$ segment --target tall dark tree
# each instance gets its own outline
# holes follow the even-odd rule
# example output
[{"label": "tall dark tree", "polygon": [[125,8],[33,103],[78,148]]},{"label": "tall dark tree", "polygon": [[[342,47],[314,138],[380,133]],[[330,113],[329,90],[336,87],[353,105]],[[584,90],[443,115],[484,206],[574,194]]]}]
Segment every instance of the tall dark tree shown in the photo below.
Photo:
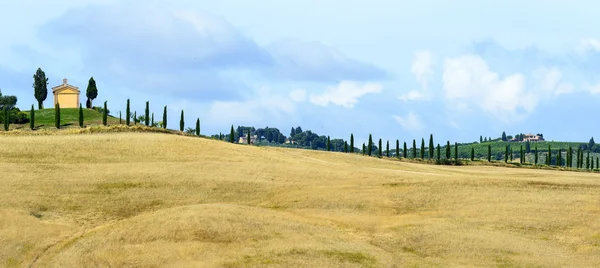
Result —
[{"label": "tall dark tree", "polygon": [[384,156],[382,154],[382,140],[380,137],[379,141],[378,146],[379,144],[378,151],[378,157],[382,158],[380,157]]},{"label": "tall dark tree", "polygon": [[386,157],[390,158],[389,157],[390,155],[389,154],[389,141],[388,139],[386,146]]},{"label": "tall dark tree", "polygon": [[586,169],[589,169],[590,167],[590,153],[588,150],[586,160]]},{"label": "tall dark tree", "polygon": [[557,156],[557,166],[561,167],[562,165],[562,149],[559,149]]},{"label": "tall dark tree", "polygon": [[92,105],[92,101],[97,97],[98,93],[96,85],[96,83],[93,77],[92,76],[89,80],[88,85],[86,92],[86,96],[89,102],[86,102],[86,104],[88,109],[93,107]]},{"label": "tall dark tree", "polygon": [[350,139],[350,153],[354,153],[354,139],[353,134],[351,134]]},{"label": "tall dark tree", "polygon": [[150,125],[150,116],[149,105],[149,101],[146,102],[145,113],[145,125],[148,126]]},{"label": "tall dark tree", "polygon": [[484,136],[480,135],[480,143],[483,143],[483,137]]},{"label": "tall dark tree", "polygon": [[450,160],[451,158],[451,150],[450,143],[451,142],[447,141],[446,150],[446,159]]},{"label": "tall dark tree", "polygon": [[344,141],[344,152],[347,153],[348,153],[348,142],[346,141]]},{"label": "tall dark tree", "polygon": [[534,161],[534,165],[537,165],[538,161],[538,149],[536,144],[535,148]]},{"label": "tall dark tree", "polygon": [[229,141],[230,143],[234,143],[234,141],[235,133],[234,128],[232,124],[229,137]]},{"label": "tall dark tree", "polygon": [[430,134],[429,145],[429,159],[433,159],[434,155],[434,145],[433,136],[434,135]]},{"label": "tall dark tree", "polygon": [[137,115],[137,111],[134,111],[133,117],[134,125],[137,125],[137,120],[138,122],[137,118],[138,120]]},{"label": "tall dark tree", "polygon": [[103,107],[104,105],[103,109],[103,113],[102,122],[104,126],[107,126],[107,120],[108,112],[107,105],[107,101],[105,101]]},{"label": "tall dark tree", "polygon": [[296,131],[294,127],[292,127],[290,132],[290,136],[291,140],[296,134]]},{"label": "tall dark tree", "polygon": [[570,145],[569,147],[566,154],[566,166],[570,168],[572,167],[572,148]]},{"label": "tall dark tree", "polygon": [[416,141],[417,140],[413,139],[413,147],[412,149],[413,159],[416,159],[417,157],[417,152]]},{"label": "tall dark tree", "polygon": [[129,126],[130,124],[131,113],[130,108],[130,101],[131,100],[127,99],[126,110],[126,125]]},{"label": "tall dark tree", "polygon": [[331,151],[331,149],[330,136],[327,136],[327,138],[326,147],[327,151]]},{"label": "tall dark tree", "polygon": [[400,151],[399,140],[396,140],[396,158],[398,158],[399,160],[400,156]]},{"label": "tall dark tree", "polygon": [[120,110],[119,113],[119,124],[122,124],[122,114]]},{"label": "tall dark tree", "polygon": [[30,112],[30,126],[31,130],[34,130],[35,126],[35,114],[34,105],[32,104]]},{"label": "tall dark tree", "polygon": [[548,145],[548,153],[546,155],[546,165],[550,166],[551,164],[551,147],[552,146]]},{"label": "tall dark tree", "polygon": [[79,113],[79,117],[78,119],[80,128],[83,128],[83,110],[82,105],[80,102]]},{"label": "tall dark tree", "polygon": [[9,124],[10,118],[9,111],[8,107],[4,107],[3,110],[3,118],[4,116],[3,122],[4,130],[7,131],[9,130]]},{"label": "tall dark tree", "polygon": [[155,112],[152,112],[151,119],[151,126],[154,127],[155,126],[154,113]]},{"label": "tall dark tree", "polygon": [[369,135],[367,147],[367,155],[370,156],[371,156],[372,148],[372,136],[370,133]]},{"label": "tall dark tree", "polygon": [[365,155],[366,147],[364,143],[362,145],[362,155]]},{"label": "tall dark tree", "polygon": [[406,158],[407,158],[408,151],[407,146],[407,144],[404,140],[403,145],[403,157]]},{"label": "tall dark tree", "polygon": [[524,154],[523,145],[521,145],[520,148],[520,164],[523,164],[524,163],[524,159],[525,155]]},{"label": "tall dark tree", "polygon": [[35,98],[38,102],[38,109],[43,109],[43,101],[45,101],[47,97],[48,92],[47,87],[48,83],[48,79],[45,74],[41,69],[42,68],[38,68],[36,72],[33,76],[34,82],[33,86],[34,88],[34,96]]},{"label": "tall dark tree", "polygon": [[437,160],[440,161],[441,157],[441,150],[439,142],[437,145]]},{"label": "tall dark tree", "polygon": [[474,147],[471,147],[471,161],[474,161],[475,154]]},{"label": "tall dark tree", "polygon": [[181,113],[180,124],[180,131],[184,131],[185,122],[184,121],[184,112],[182,109]]},{"label": "tall dark tree", "polygon": [[592,136],[591,139],[590,138],[588,145],[588,147],[591,151],[591,149],[595,144],[594,138]]},{"label": "tall dark tree", "polygon": [[165,129],[167,129],[167,106],[164,107],[163,116],[163,122],[162,122],[164,130]]},{"label": "tall dark tree", "polygon": [[200,136],[200,119],[198,118],[196,122],[196,129],[195,127],[196,136]]},{"label": "tall dark tree", "polygon": [[58,102],[55,105],[55,127],[58,129],[60,129],[60,106]]},{"label": "tall dark tree", "polygon": [[503,130],[501,138],[502,140],[503,141],[507,141],[507,137],[505,132]]},{"label": "tall dark tree", "polygon": [[510,158],[511,163],[513,160],[513,151],[511,146],[510,148],[509,156]]},{"label": "tall dark tree", "polygon": [[599,169],[600,167],[599,157],[596,157],[596,168]]},{"label": "tall dark tree", "polygon": [[491,145],[488,145],[488,162],[491,162]]},{"label": "tall dark tree", "polygon": [[[248,129],[247,134],[247,144],[251,144],[251,131],[252,130]],[[197,134],[199,137],[199,132]]]},{"label": "tall dark tree", "polygon": [[458,159],[458,146],[457,142],[455,142],[454,149],[455,153],[454,151],[455,155],[455,161],[459,160]]},{"label": "tall dark tree", "polygon": [[420,153],[421,159],[424,160],[425,149],[425,145],[424,138],[422,138],[421,148]]},{"label": "tall dark tree", "polygon": [[505,147],[505,154],[504,159],[506,164],[508,162],[509,148],[509,147],[507,144]]}]

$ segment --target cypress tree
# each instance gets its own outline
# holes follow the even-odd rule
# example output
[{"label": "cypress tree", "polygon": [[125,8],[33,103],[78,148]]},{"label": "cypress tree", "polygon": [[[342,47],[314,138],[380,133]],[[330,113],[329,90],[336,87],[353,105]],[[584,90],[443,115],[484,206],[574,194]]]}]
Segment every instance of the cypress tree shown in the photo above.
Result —
[{"label": "cypress tree", "polygon": [[459,160],[458,159],[458,145],[456,141],[455,144],[455,148],[454,146],[455,151],[454,149],[455,153],[455,161]]},{"label": "cypress tree", "polygon": [[400,151],[399,140],[396,140],[396,156],[399,160],[400,156]]},{"label": "cypress tree", "polygon": [[4,119],[3,122],[4,130],[7,131],[8,131],[9,127],[9,120],[10,120],[9,116],[9,112],[8,107],[4,107],[3,112]]},{"label": "cypress tree", "polygon": [[593,158],[592,156],[590,163],[590,169],[593,170],[594,170],[594,163]]},{"label": "cypress tree", "polygon": [[451,152],[450,143],[451,142],[447,141],[446,150],[446,159],[450,160],[451,158]]},{"label": "cypress tree", "polygon": [[471,147],[471,161],[474,161],[475,154],[474,149],[474,147]]},{"label": "cypress tree", "polygon": [[380,137],[379,141],[378,156],[379,157],[381,158],[383,156],[382,153],[382,140]]},{"label": "cypress tree", "polygon": [[596,159],[596,169],[600,168],[599,158],[597,156]]},{"label": "cypress tree", "polygon": [[59,103],[56,103],[55,108],[55,127],[58,129],[60,129],[60,107]]},{"label": "cypress tree", "polygon": [[366,147],[364,143],[362,145],[362,154],[365,155]]},{"label": "cypress tree", "polygon": [[557,156],[557,161],[556,165],[559,167],[563,166],[562,165],[562,149],[559,149]]},{"label": "cypress tree", "polygon": [[180,124],[180,131],[184,132],[182,131],[184,131],[184,124],[185,126],[184,119],[184,112],[182,109],[181,113]]},{"label": "cypress tree", "polygon": [[390,158],[389,157],[390,155],[389,154],[389,139],[386,144],[386,157]]},{"label": "cypress tree", "polygon": [[424,138],[422,138],[421,148],[420,153],[421,159],[424,160],[425,146]]},{"label": "cypress tree", "polygon": [[417,158],[417,154],[416,141],[417,140],[413,139],[413,159],[416,159]]},{"label": "cypress tree", "polygon": [[369,135],[367,147],[367,155],[370,156],[371,156],[372,148],[372,136],[370,133]]},{"label": "cypress tree", "polygon": [[351,132],[350,141],[350,152],[353,153],[354,153],[354,138],[352,133]]},{"label": "cypress tree", "polygon": [[441,150],[439,142],[437,145],[437,160],[440,161],[441,157]]},{"label": "cypress tree", "polygon": [[590,153],[588,150],[586,160],[586,169],[589,169],[590,167],[590,163],[589,165],[590,159]]},{"label": "cypress tree", "polygon": [[434,145],[433,136],[434,135],[430,134],[429,147],[429,159],[433,159],[434,155]]},{"label": "cypress tree", "polygon": [[506,164],[508,161],[509,150],[509,146],[507,145],[506,144],[505,151],[505,156],[504,158]]},{"label": "cypress tree", "polygon": [[407,154],[408,152],[407,148],[407,144],[404,140],[403,145],[403,157],[406,158],[407,158]]},{"label": "cypress tree", "polygon": [[134,123],[134,125],[137,125],[137,113],[138,112],[134,111],[133,119]]},{"label": "cypress tree", "polygon": [[326,145],[327,152],[328,151],[332,150],[330,148],[330,138],[328,135]]},{"label": "cypress tree", "polygon": [[149,101],[146,102],[145,113],[145,125],[148,126],[150,125],[150,118],[149,105]]},{"label": "cypress tree", "polygon": [[83,112],[82,105],[80,102],[79,113],[79,124],[80,128],[83,128]]},{"label": "cypress tree", "polygon": [[35,115],[34,106],[32,103],[30,114],[30,126],[31,130],[34,130],[35,126]]},{"label": "cypress tree", "polygon": [[488,145],[488,162],[491,162],[491,145]]},{"label": "cypress tree", "polygon": [[509,155],[511,163],[513,160],[513,154],[512,147],[508,148],[510,149]]},{"label": "cypress tree", "polygon": [[151,122],[151,126],[154,127],[155,125],[154,114],[152,111]]},{"label": "cypress tree", "polygon": [[233,125],[231,127],[229,141],[230,143],[234,143],[234,139],[235,133]]},{"label": "cypress tree", "polygon": [[548,148],[548,152],[546,156],[546,165],[550,166],[551,162],[551,147],[549,144]]},{"label": "cypress tree", "polygon": [[[247,137],[247,144],[251,144],[251,132],[250,134],[251,130],[249,129],[248,128]],[[198,123],[197,126],[198,124],[197,136],[199,136],[199,121],[198,119]]]},{"label": "cypress tree", "polygon": [[126,110],[126,125],[129,126],[130,124],[130,119],[131,115],[130,110],[130,101],[131,100],[127,99]]},{"label": "cypress tree", "polygon": [[164,107],[163,116],[163,128],[166,129],[167,129],[167,106]]},{"label": "cypress tree", "polygon": [[572,150],[570,146],[567,150],[566,155],[566,167],[570,167],[570,163],[572,162],[570,162],[571,158],[570,153],[571,155],[571,150]]},{"label": "cypress tree", "polygon": [[107,108],[107,101],[105,101],[104,104],[103,115],[102,120],[104,121],[102,121],[104,126],[107,126],[107,117],[108,113]]},{"label": "cypress tree", "polygon": [[346,140],[344,143],[344,152],[346,153],[350,152],[348,150],[348,143]]},{"label": "cypress tree", "polygon": [[200,136],[200,122],[199,117],[196,122],[196,127],[195,131],[197,136]]},{"label": "cypress tree", "polygon": [[523,164],[524,162],[524,156],[523,145],[521,145],[520,148],[520,164]]},{"label": "cypress tree", "polygon": [[534,165],[537,165],[538,161],[538,149],[536,144],[535,148],[534,161]]}]

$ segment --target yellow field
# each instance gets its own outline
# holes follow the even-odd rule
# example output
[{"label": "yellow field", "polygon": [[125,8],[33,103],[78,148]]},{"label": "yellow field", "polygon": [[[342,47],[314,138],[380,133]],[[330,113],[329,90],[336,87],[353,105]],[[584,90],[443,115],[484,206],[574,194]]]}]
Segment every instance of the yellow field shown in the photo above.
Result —
[{"label": "yellow field", "polygon": [[16,136],[0,136],[0,266],[21,267],[395,267],[600,267],[600,174],[478,166],[451,167],[427,165],[363,157],[359,155],[237,145],[206,139],[155,133],[109,133],[92,135]]}]

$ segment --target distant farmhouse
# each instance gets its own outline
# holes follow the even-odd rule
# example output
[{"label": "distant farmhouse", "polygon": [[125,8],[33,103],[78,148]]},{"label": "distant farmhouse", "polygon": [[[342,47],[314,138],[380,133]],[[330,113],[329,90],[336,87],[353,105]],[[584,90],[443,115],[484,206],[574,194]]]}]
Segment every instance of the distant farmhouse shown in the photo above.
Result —
[{"label": "distant farmhouse", "polygon": [[523,138],[522,141],[519,140],[518,137],[511,139],[512,142],[535,142],[544,141],[543,135],[539,134],[523,134]]},{"label": "distant farmhouse", "polygon": [[[238,141],[238,143],[242,144],[246,144],[248,143],[247,136],[241,136]],[[255,144],[255,143],[257,139],[257,135],[254,135],[250,137],[250,144]]]},{"label": "distant farmhouse", "polygon": [[79,91],[78,87],[73,86],[68,84],[65,77],[62,84],[58,86],[53,87],[52,90],[54,97],[54,104],[59,103],[61,109],[64,108],[79,108],[80,91]]}]

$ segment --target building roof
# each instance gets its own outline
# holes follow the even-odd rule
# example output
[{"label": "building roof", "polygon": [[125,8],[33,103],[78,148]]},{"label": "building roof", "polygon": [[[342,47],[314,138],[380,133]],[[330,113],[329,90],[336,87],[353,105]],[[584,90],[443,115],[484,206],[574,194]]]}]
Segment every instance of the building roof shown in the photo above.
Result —
[{"label": "building roof", "polygon": [[68,81],[65,77],[62,84],[54,87],[52,88],[52,92],[54,93],[62,91],[68,89],[76,90],[78,93],[80,92],[78,88],[78,87],[71,85],[66,82]]}]

